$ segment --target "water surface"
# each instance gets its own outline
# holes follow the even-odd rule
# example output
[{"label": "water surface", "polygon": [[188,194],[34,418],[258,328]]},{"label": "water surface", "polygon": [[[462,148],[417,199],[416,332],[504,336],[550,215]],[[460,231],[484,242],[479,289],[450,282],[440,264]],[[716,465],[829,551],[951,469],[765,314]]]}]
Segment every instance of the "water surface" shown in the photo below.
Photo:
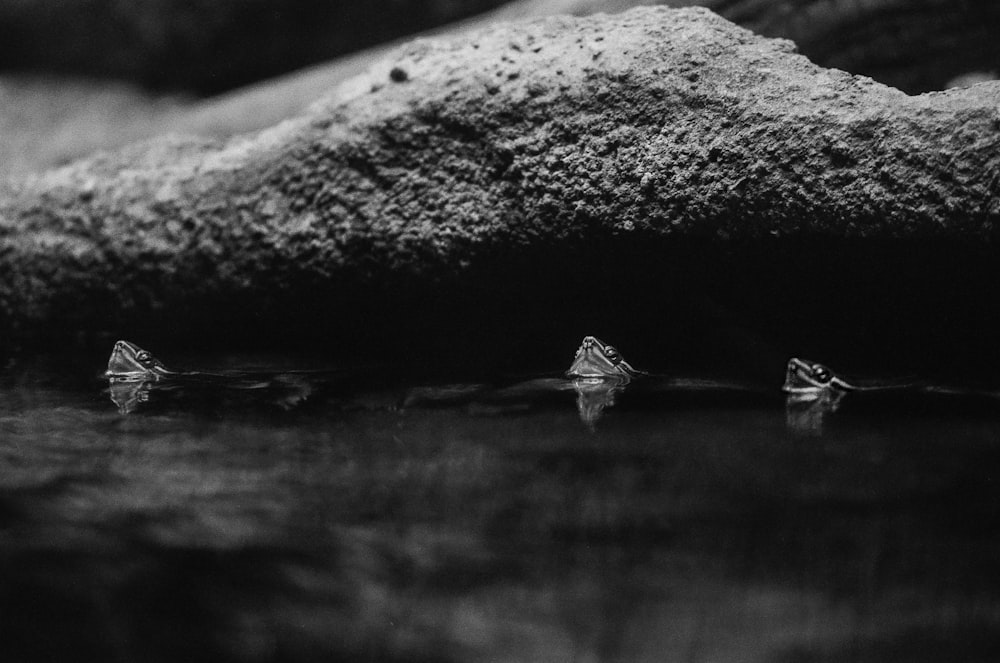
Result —
[{"label": "water surface", "polygon": [[775,384],[749,393],[625,388],[591,425],[581,419],[573,389],[497,400],[490,389],[434,402],[406,397],[419,381],[334,381],[303,395],[288,386],[243,390],[206,386],[153,391],[123,414],[94,367],[20,366],[9,368],[0,385],[0,607],[5,661],[119,661],[991,661],[1000,658],[1000,403],[987,398],[901,396],[891,399],[848,399],[835,413],[788,410]]}]

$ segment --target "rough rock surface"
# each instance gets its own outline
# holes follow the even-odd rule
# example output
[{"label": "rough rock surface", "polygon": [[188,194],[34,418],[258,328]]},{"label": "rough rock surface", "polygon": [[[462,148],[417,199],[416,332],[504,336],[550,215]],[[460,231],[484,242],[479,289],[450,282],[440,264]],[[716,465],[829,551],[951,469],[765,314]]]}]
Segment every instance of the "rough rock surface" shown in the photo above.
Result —
[{"label": "rough rock surface", "polygon": [[488,29],[469,39],[413,42],[297,119],[226,143],[178,139],[160,140],[105,155],[23,182],[0,198],[0,329],[10,342],[134,336],[206,344],[239,337],[263,342],[308,336],[380,356],[467,345],[481,357],[562,350],[582,334],[609,332],[644,345],[655,364],[688,342],[705,354],[717,354],[701,331],[722,329],[742,347],[763,336],[779,353],[850,347],[857,356],[881,356],[890,342],[901,362],[929,349],[982,351],[953,333],[974,318],[977,339],[996,322],[994,237],[1000,216],[1000,83],[914,97],[863,78],[817,67],[794,53],[791,42],[759,38],[705,10],[651,8],[583,19],[557,18]]},{"label": "rough rock surface", "polygon": [[[745,0],[656,0],[656,3],[675,7],[696,5],[703,6],[740,25],[765,36],[791,39],[814,63],[869,76],[881,82],[911,93],[943,89],[949,81],[961,75],[977,72],[997,77],[1000,73],[1000,40],[994,38],[1000,28],[1000,5],[990,0],[970,0],[960,3],[948,0]],[[588,6],[606,6],[610,2],[623,3],[628,0],[578,0],[582,12]]]},{"label": "rough rock surface", "polygon": [[[639,5],[704,6],[761,35],[793,39],[801,52],[817,64],[867,76],[912,93],[1000,75],[1000,41],[993,37],[1000,29],[1000,5],[990,0],[969,0],[959,7],[949,0],[871,0],[861,3],[848,0],[512,0],[474,18],[436,28],[429,33],[455,35],[503,21],[558,14],[583,16],[600,12],[616,13]],[[262,129],[301,114],[312,103],[345,80],[362,72],[401,44],[390,41],[323,64],[209,98],[186,103],[133,91],[130,98],[127,86],[105,83],[0,76],[0,179],[56,167],[100,149],[110,149],[170,132],[220,138]],[[234,60],[213,50],[211,58],[193,48],[185,53],[196,65],[195,77],[185,85],[180,67],[155,64],[156,75],[168,74],[182,88],[199,87],[198,80],[205,75],[218,87],[223,81],[205,62],[209,59],[231,64]],[[245,38],[239,41],[244,65],[257,66],[257,75],[276,70],[273,49],[245,49]],[[230,38],[233,32],[224,21],[212,30],[203,23],[195,34],[208,48],[220,29]],[[71,12],[59,16],[92,43],[94,32],[81,31]],[[356,42],[325,39],[329,54]],[[110,50],[142,45],[118,41],[107,43]],[[396,23],[412,31],[422,23],[405,20]],[[321,28],[298,38],[308,49],[309,37],[327,28]],[[154,38],[153,46],[163,48],[177,43]],[[128,60],[133,65],[146,66],[145,56]],[[449,17],[448,12],[432,12],[435,21]],[[153,30],[172,29],[145,21]],[[34,70],[44,70],[43,60],[33,64]],[[85,57],[83,65],[90,66],[97,60]],[[391,23],[399,16],[381,13]],[[100,13],[90,13],[87,20],[100,19]],[[267,41],[267,36],[259,35],[253,41]],[[281,31],[280,24],[267,29]],[[169,52],[156,57],[169,59]]]}]

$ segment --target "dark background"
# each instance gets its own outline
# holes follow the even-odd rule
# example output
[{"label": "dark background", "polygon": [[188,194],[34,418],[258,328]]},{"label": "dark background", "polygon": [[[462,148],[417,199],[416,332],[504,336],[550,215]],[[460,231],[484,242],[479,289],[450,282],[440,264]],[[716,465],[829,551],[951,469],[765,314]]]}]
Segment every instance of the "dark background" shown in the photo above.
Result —
[{"label": "dark background", "polygon": [[[123,80],[154,90],[214,94],[473,15],[505,4],[498,0],[194,0],[0,0],[0,73],[57,74]],[[619,10],[639,4],[702,5],[763,35],[794,39],[801,51],[819,64],[868,75],[911,93],[944,88],[953,78],[968,74],[997,74],[1000,69],[1000,5],[992,0],[879,0],[861,3],[854,0],[663,0],[654,3],[635,0],[579,0],[574,3],[554,3],[549,10],[544,3],[520,0],[508,3],[504,18],[567,10],[577,14]]]},{"label": "dark background", "polygon": [[210,94],[240,86],[482,11],[501,3],[497,0],[350,0],[333,2],[318,0],[46,0],[42,2],[15,0],[0,2],[0,71],[65,74],[126,80],[153,89]]}]

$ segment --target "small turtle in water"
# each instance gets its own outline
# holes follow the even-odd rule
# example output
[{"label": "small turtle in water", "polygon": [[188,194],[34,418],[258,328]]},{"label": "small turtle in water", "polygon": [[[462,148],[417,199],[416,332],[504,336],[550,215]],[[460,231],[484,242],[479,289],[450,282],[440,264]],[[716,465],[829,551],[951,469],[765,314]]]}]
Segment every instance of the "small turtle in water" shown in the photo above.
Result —
[{"label": "small turtle in water", "polygon": [[944,391],[927,385],[921,381],[911,378],[887,380],[861,380],[842,376],[823,364],[792,357],[787,364],[785,381],[782,390],[787,394],[786,405],[786,420],[790,429],[815,435],[821,432],[824,416],[838,410],[845,395],[850,392],[871,392],[894,393]]},{"label": "small turtle in water", "polygon": [[108,366],[104,375],[112,381],[124,382],[155,381],[165,378],[180,375],[176,372],[169,370],[166,366],[150,353],[134,344],[124,340],[120,340],[116,342],[108,362]]},{"label": "small turtle in water", "polygon": [[614,346],[605,343],[594,336],[585,336],[577,350],[572,363],[565,375],[573,380],[572,385],[577,394],[577,408],[581,419],[587,426],[592,428],[600,418],[606,408],[614,405],[616,397],[620,394],[633,378],[644,374],[627,362]]},{"label": "small turtle in water", "polygon": [[820,398],[823,394],[833,391],[839,391],[844,392],[858,390],[856,386],[837,375],[825,365],[792,357],[787,364],[785,381],[782,390],[787,393],[802,400],[812,400]]},{"label": "small turtle in water", "polygon": [[593,336],[585,336],[577,351],[571,366],[566,372],[566,377],[577,378],[603,379],[608,378],[629,380],[627,379],[645,374],[630,365],[614,347]]},{"label": "small turtle in water", "polygon": [[841,392],[906,390],[926,386],[921,382],[912,378],[888,380],[866,381],[844,377],[822,364],[797,358],[791,358],[787,364],[785,381],[782,390],[798,400],[814,400],[832,392]]}]

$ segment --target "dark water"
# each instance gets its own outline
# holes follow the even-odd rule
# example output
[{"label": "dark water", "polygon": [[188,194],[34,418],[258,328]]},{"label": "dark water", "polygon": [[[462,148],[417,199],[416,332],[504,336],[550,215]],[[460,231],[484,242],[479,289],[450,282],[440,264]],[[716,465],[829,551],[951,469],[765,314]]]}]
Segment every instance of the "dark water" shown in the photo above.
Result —
[{"label": "dark water", "polygon": [[988,398],[908,396],[845,399],[836,412],[787,409],[774,384],[762,393],[627,386],[589,425],[581,419],[574,389],[425,391],[406,401],[407,384],[331,380],[305,389],[300,378],[254,388],[197,385],[149,391],[122,414],[94,367],[20,367],[10,368],[0,385],[0,646],[3,661],[993,661],[1000,656],[1000,403]]}]

